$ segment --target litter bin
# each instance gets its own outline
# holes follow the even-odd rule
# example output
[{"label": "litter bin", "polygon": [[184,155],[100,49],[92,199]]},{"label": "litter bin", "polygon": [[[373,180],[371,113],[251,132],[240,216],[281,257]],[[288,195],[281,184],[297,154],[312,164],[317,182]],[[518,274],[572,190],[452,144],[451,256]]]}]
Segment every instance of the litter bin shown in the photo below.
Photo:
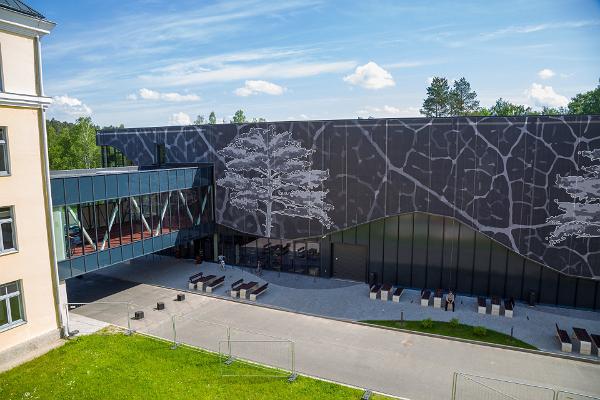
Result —
[{"label": "litter bin", "polygon": [[532,290],[529,293],[529,306],[535,306],[536,300],[536,292]]}]

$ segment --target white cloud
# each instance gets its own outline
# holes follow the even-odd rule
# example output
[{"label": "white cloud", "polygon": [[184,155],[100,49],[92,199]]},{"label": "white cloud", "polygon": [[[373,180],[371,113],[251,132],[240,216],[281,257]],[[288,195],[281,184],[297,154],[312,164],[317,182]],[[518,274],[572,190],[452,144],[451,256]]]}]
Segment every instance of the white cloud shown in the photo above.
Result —
[{"label": "white cloud", "polygon": [[389,105],[385,105],[381,107],[371,106],[367,106],[362,109],[357,111],[357,114],[361,117],[412,117],[419,116],[419,109],[416,107],[408,107],[403,109]]},{"label": "white cloud", "polygon": [[62,96],[54,96],[52,106],[51,104],[49,111],[52,115],[60,116],[64,116],[73,118],[77,118],[83,116],[88,116],[92,114],[92,109],[81,101],[82,100],[72,97],[67,96],[66,94]]},{"label": "white cloud", "polygon": [[127,99],[132,100],[142,99],[145,100],[160,100],[172,102],[197,101],[201,99],[197,94],[180,94],[175,92],[167,93],[163,93],[145,88],[140,88],[137,95],[131,94],[127,96]]},{"label": "white cloud", "polygon": [[395,85],[392,75],[374,62],[371,61],[364,65],[356,68],[354,73],[343,78],[345,82],[363,87],[363,88],[375,90]]},{"label": "white cloud", "polygon": [[541,70],[538,72],[538,77],[541,79],[548,79],[556,75],[555,72],[550,69],[546,68]]},{"label": "white cloud", "polygon": [[286,89],[283,87],[273,83],[267,81],[261,80],[246,80],[244,86],[236,89],[234,92],[237,96],[245,97],[254,94],[263,93],[271,95],[281,95]]},{"label": "white cloud", "polygon": [[170,118],[169,119],[169,124],[172,125],[191,125],[192,121],[190,115],[187,114],[183,112],[178,112],[173,114],[172,114]]},{"label": "white cloud", "polygon": [[545,106],[550,107],[564,107],[568,105],[568,99],[564,96],[557,94],[551,86],[544,86],[537,83],[533,83],[530,88],[525,91],[526,96],[533,101],[535,105],[541,107]]}]

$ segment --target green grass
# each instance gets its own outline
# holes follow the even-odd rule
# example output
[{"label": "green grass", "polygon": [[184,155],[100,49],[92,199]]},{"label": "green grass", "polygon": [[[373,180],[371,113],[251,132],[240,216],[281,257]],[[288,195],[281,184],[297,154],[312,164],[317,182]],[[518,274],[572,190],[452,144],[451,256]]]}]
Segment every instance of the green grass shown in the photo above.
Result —
[{"label": "green grass", "polygon": [[414,331],[434,334],[451,337],[473,340],[477,341],[504,345],[528,349],[537,349],[537,348],[523,341],[513,338],[508,335],[489,329],[483,329],[469,325],[453,322],[431,321],[431,324],[420,321],[406,321],[402,322],[395,320],[367,320],[362,322],[370,324],[393,328],[399,328]]},{"label": "green grass", "polygon": [[[0,375],[0,399],[151,399],[291,399],[360,399],[362,391],[335,384],[299,376],[295,382],[289,383],[285,378],[245,377],[226,377],[221,375],[218,355],[181,347],[171,351],[168,343],[138,335],[128,336],[118,333],[103,333],[72,339],[66,344],[38,358]],[[238,373],[251,373],[255,369],[265,369],[237,361],[227,367]],[[386,399],[382,396],[372,396],[376,399]]]}]

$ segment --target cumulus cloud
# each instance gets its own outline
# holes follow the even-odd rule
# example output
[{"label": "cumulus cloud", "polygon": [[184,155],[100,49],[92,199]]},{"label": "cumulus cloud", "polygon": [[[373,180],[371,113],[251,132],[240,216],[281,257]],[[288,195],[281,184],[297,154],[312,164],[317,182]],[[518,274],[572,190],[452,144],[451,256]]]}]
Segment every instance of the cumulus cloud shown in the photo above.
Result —
[{"label": "cumulus cloud", "polygon": [[530,88],[525,91],[526,96],[533,101],[536,106],[543,107],[545,106],[550,107],[564,107],[568,105],[568,101],[567,97],[557,94],[551,86],[544,86],[537,83],[533,83]]},{"label": "cumulus cloud", "polygon": [[244,86],[236,89],[234,93],[238,96],[246,97],[255,94],[263,93],[271,95],[281,95],[285,90],[285,88],[274,83],[262,80],[246,80]]},{"label": "cumulus cloud", "polygon": [[361,117],[413,117],[419,115],[419,111],[418,107],[409,107],[404,109],[388,105],[385,105],[381,107],[375,106],[367,106],[362,109],[357,111],[357,114]]},{"label": "cumulus cloud", "polygon": [[190,115],[187,114],[183,112],[178,112],[173,114],[172,114],[170,118],[169,119],[169,124],[172,125],[191,125],[192,121]]},{"label": "cumulus cloud", "polygon": [[127,96],[127,99],[132,100],[136,100],[140,99],[145,100],[161,100],[171,102],[175,102],[196,101],[201,100],[199,96],[195,94],[182,94],[174,92],[167,93],[163,93],[145,88],[140,88],[137,94],[131,94]]},{"label": "cumulus cloud", "polygon": [[548,79],[556,75],[555,72],[550,69],[546,68],[547,69],[543,69],[538,72],[538,75],[540,79]]},{"label": "cumulus cloud", "polygon": [[374,62],[371,61],[364,65],[356,67],[355,72],[343,78],[345,82],[363,87],[363,88],[375,90],[384,88],[390,86],[394,86],[395,82],[391,74]]},{"label": "cumulus cloud", "polygon": [[65,95],[60,96],[56,96],[53,98],[53,102],[49,110],[55,115],[64,115],[75,118],[83,116],[88,116],[92,114],[92,109],[81,101],[82,100],[72,97]]}]

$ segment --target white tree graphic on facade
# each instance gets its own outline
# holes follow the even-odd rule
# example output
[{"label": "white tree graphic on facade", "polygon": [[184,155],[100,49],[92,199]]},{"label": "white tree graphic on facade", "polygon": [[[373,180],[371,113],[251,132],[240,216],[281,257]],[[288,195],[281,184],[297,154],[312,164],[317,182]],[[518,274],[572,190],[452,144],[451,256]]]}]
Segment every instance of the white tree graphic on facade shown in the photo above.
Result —
[{"label": "white tree graphic on facade", "polygon": [[298,217],[317,220],[324,226],[328,228],[333,224],[327,213],[334,207],[325,201],[328,191],[322,189],[322,184],[329,176],[329,170],[313,170],[309,159],[315,150],[303,148],[298,140],[293,139],[291,132],[276,133],[274,125],[267,128],[252,128],[247,132],[241,134],[218,153],[226,158],[225,176],[217,180],[217,184],[230,190],[230,205],[250,212],[262,214],[264,218],[264,236],[271,237],[274,216]]},{"label": "white tree graphic on facade", "polygon": [[[548,218],[547,222],[556,227],[549,237],[550,243],[554,245],[564,240],[569,236],[573,236],[577,238],[600,237],[600,165],[595,165],[588,167],[583,167],[583,176],[557,176],[556,184],[573,198],[573,202],[560,202],[556,201],[562,214]],[[600,161],[600,148],[589,151],[581,151],[579,154],[593,161]]]}]

